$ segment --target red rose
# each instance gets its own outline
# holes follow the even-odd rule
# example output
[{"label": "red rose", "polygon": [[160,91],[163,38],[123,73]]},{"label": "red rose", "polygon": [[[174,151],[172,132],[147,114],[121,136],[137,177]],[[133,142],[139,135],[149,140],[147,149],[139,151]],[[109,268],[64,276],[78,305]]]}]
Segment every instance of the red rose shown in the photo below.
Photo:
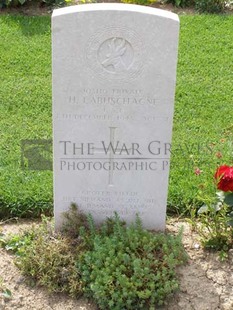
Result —
[{"label": "red rose", "polygon": [[217,188],[225,192],[231,191],[232,193],[233,191],[233,167],[227,166],[228,165],[223,165],[218,168],[214,176],[217,182]]}]

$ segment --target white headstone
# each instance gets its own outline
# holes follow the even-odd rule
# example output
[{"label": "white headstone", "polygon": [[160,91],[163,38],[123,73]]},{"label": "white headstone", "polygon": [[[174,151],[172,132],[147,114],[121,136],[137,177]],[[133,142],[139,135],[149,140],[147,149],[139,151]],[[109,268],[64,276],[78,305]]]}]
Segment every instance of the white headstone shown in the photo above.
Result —
[{"label": "white headstone", "polygon": [[138,212],[145,227],[149,229],[164,230],[165,223],[169,170],[170,147],[172,131],[179,25],[179,20],[176,14],[153,8],[124,4],[88,4],[54,10],[52,18],[53,56],[53,113],[54,135],[54,196],[56,228],[60,228],[62,221],[62,213],[68,210],[71,203],[76,203],[83,212],[92,214],[97,223],[114,214],[114,210],[128,222],[133,221]]}]

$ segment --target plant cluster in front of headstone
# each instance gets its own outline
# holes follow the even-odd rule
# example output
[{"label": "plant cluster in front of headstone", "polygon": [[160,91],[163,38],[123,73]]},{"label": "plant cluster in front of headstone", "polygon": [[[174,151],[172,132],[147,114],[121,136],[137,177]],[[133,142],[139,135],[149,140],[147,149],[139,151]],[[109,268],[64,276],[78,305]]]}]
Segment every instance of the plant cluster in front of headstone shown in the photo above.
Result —
[{"label": "plant cluster in front of headstone", "polygon": [[[50,291],[59,292],[66,292],[74,296],[79,296],[83,294],[96,302],[100,309],[154,309],[155,305],[164,303],[166,298],[174,292],[179,286],[175,271],[176,266],[185,262],[187,257],[181,242],[181,232],[176,236],[159,233],[154,233],[143,229],[139,218],[131,225],[127,227],[120,219],[117,214],[112,218],[107,220],[97,229],[90,214],[84,221],[84,216],[78,212],[73,204],[69,216],[66,212],[66,222],[65,229],[66,235],[56,234],[48,221],[44,221],[42,225],[34,228],[20,236],[8,238],[2,243],[6,249],[10,249],[18,254],[16,263],[23,273],[35,279],[38,283],[48,287]],[[80,222],[79,228],[73,220],[74,216]]]},{"label": "plant cluster in front of headstone", "polygon": [[226,251],[233,247],[233,167],[225,165],[221,165],[216,171],[215,175],[214,175],[217,187],[221,191],[216,193],[216,197],[214,201],[211,199],[207,200],[205,204],[198,210],[198,214],[201,224],[201,226],[195,225],[199,232],[202,237],[203,244],[205,248],[217,250]]},{"label": "plant cluster in front of headstone", "polygon": [[34,226],[22,234],[12,235],[0,239],[0,245],[9,251],[13,251],[17,257],[15,262],[24,275],[29,276],[29,279],[34,280],[39,284],[47,287],[50,292],[65,292],[71,295],[80,295],[82,291],[82,285],[76,269],[76,263],[77,253],[79,249],[79,243],[74,248],[71,244],[70,238],[54,233],[53,225],[44,217],[41,226]]},{"label": "plant cluster in front of headstone", "polygon": [[109,223],[105,223],[99,233],[93,232],[93,245],[91,249],[83,254],[78,264],[81,275],[85,285],[84,292],[88,297],[92,297],[101,309],[154,309],[155,305],[162,305],[165,299],[173,293],[178,287],[178,282],[175,276],[175,267],[186,260],[186,257],[181,244],[181,235],[175,238],[171,236],[163,234],[155,234],[143,229],[139,217],[132,226],[127,227],[121,222],[116,214],[114,220]]}]

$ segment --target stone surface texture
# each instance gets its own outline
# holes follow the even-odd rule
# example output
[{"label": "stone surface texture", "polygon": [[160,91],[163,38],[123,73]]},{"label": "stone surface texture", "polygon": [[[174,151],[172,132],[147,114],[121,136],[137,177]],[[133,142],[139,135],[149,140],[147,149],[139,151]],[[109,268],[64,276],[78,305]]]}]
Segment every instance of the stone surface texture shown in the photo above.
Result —
[{"label": "stone surface texture", "polygon": [[133,221],[138,212],[145,227],[149,229],[163,230],[165,226],[171,136],[172,132],[179,26],[179,20],[176,14],[162,10],[134,5],[120,4],[91,4],[54,10],[52,18],[53,48],[53,111],[54,133],[54,195],[56,228],[60,227],[62,219],[61,214],[68,209],[72,202],[76,203],[83,212],[92,214],[97,223],[116,212],[128,222]]}]

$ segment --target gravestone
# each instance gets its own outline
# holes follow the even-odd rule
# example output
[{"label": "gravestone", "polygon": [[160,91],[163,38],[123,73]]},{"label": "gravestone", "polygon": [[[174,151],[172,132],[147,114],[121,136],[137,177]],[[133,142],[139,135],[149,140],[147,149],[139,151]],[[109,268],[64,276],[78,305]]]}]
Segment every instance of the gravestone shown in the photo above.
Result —
[{"label": "gravestone", "polygon": [[92,214],[95,221],[99,223],[116,212],[128,223],[134,220],[137,213],[141,217],[144,227],[150,229],[161,230],[165,229],[165,223],[169,170],[170,147],[172,131],[179,25],[179,20],[176,14],[153,8],[124,4],[88,4],[54,10],[52,18],[53,64],[53,115],[54,137],[54,189],[55,225],[58,230],[62,223],[62,213],[68,210],[71,203],[76,203],[83,212]]}]

